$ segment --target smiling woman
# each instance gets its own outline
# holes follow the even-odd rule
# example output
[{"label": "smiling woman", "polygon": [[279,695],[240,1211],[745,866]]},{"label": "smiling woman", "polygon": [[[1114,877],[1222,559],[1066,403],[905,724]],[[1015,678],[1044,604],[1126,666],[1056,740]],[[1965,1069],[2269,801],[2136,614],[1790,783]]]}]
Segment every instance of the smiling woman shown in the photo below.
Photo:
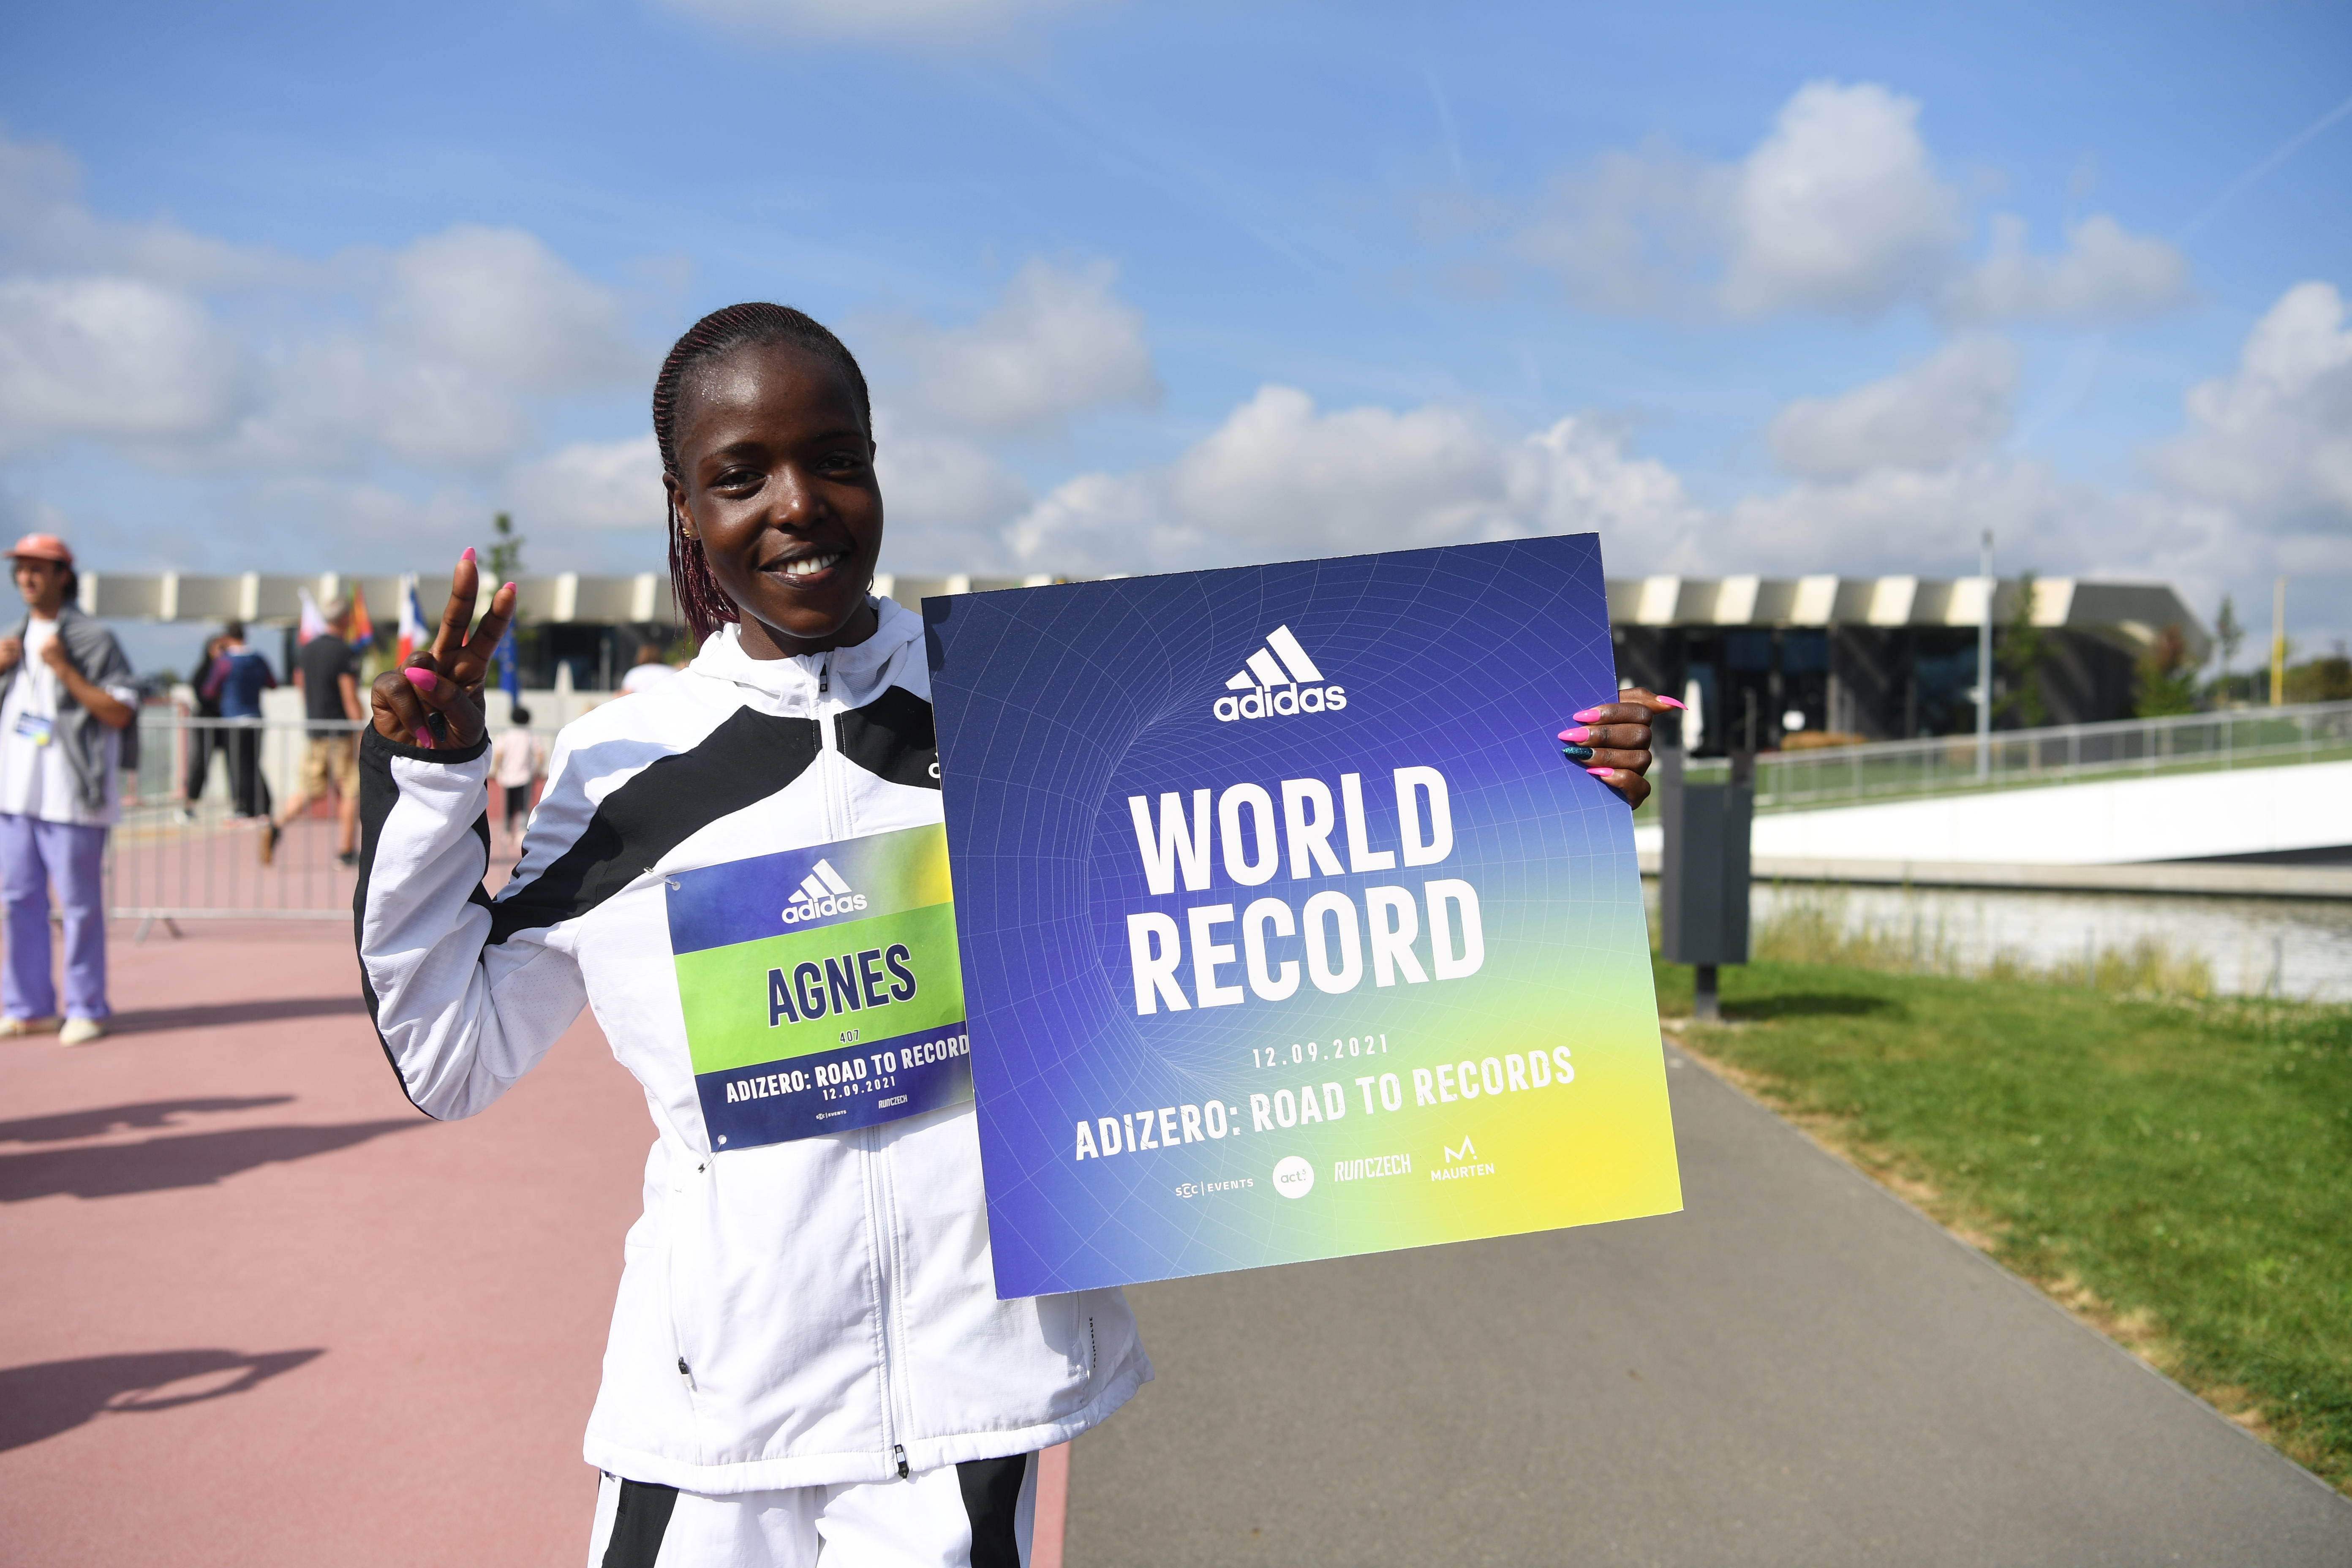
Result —
[{"label": "smiling woman", "polygon": [[561,734],[511,880],[488,899],[483,678],[515,598],[499,586],[477,626],[478,569],[467,552],[432,648],[375,683],[373,724],[364,737],[359,943],[372,1013],[404,1093],[433,1116],[473,1115],[528,1071],[586,1004],[645,1090],[657,1127],[645,1218],[632,1231],[586,1457],[604,1471],[591,1558],[612,1568],[672,1564],[839,1564],[1025,1562],[1040,1451],[1101,1422],[1151,1374],[1118,1291],[999,1301],[982,1201],[921,618],[870,591],[885,521],[866,380],[840,340],[798,310],[749,303],[705,317],[669,353],[653,395],[677,602],[702,646],[685,672],[582,718]]},{"label": "smiling woman", "polygon": [[878,619],[866,595],[882,546],[883,504],[875,472],[870,398],[857,362],[832,332],[800,311],[771,304],[743,304],[711,313],[681,338],[662,366],[654,395],[654,421],[669,504],[670,561],[679,606],[699,638],[722,623],[740,622],[745,653],[772,659],[860,643],[874,633]]}]

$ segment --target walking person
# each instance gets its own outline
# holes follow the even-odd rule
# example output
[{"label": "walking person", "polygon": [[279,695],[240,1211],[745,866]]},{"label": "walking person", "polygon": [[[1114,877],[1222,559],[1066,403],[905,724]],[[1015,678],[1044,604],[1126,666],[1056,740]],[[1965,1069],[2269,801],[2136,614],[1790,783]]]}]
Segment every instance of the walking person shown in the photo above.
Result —
[{"label": "walking person", "polygon": [[299,818],[313,801],[335,795],[338,804],[337,849],[339,865],[356,866],[357,790],[356,732],[341,725],[357,723],[366,716],[357,694],[358,655],[347,640],[353,616],[353,601],[339,595],[321,609],[329,629],[302,644],[296,656],[295,682],[303,693],[309,727],[304,759],[295,793],[261,836],[259,855],[262,864],[270,865],[285,827]]},{"label": "walking person", "polygon": [[648,689],[670,679],[678,673],[676,668],[666,662],[662,647],[656,643],[649,641],[639,645],[631,668],[624,676],[620,689],[625,693],[634,693]]},{"label": "walking person", "polygon": [[261,770],[262,720],[261,693],[279,684],[263,655],[245,643],[243,623],[230,621],[224,628],[224,646],[201,692],[217,701],[226,725],[222,732],[227,749],[232,791],[232,815],[238,818],[269,818],[271,795]]},{"label": "walking person", "polygon": [[509,852],[519,854],[521,827],[533,804],[534,786],[544,773],[545,752],[543,745],[530,729],[531,713],[520,704],[509,706],[509,725],[491,746],[490,774],[501,791],[505,838]]},{"label": "walking person", "polygon": [[5,897],[7,948],[0,987],[0,1037],[17,1037],[59,1027],[58,988],[52,974],[51,886],[61,910],[65,952],[61,1044],[77,1047],[101,1037],[110,1013],[102,866],[109,828],[119,819],[119,770],[137,767],[137,693],[129,662],[111,633],[73,603],[78,585],[71,551],[56,536],[35,533],[21,538],[11,552],[14,581],[27,608],[26,618],[0,643],[0,897]]},{"label": "walking person", "polygon": [[219,634],[206,639],[202,654],[187,682],[194,697],[194,722],[185,727],[186,745],[183,803],[178,816],[183,822],[193,822],[208,785],[213,760],[224,752],[217,722],[221,717],[218,698],[204,694],[215,661],[228,641]]}]

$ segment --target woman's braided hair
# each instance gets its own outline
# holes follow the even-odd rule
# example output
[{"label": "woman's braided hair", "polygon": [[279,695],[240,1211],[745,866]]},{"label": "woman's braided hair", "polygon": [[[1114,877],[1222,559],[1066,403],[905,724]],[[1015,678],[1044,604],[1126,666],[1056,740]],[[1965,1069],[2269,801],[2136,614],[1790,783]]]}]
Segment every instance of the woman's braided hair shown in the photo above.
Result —
[{"label": "woman's braided hair", "polygon": [[[752,302],[729,306],[705,316],[684,333],[669,352],[657,376],[652,400],[653,426],[665,476],[683,481],[676,444],[676,428],[683,383],[690,371],[748,345],[789,342],[838,368],[852,388],[861,421],[870,436],[873,421],[866,380],[853,354],[833,332],[802,311],[778,304]],[[673,501],[668,515],[668,558],[676,605],[698,640],[708,637],[719,626],[738,622],[740,613],[716,583],[698,542],[686,537],[682,514]]]}]

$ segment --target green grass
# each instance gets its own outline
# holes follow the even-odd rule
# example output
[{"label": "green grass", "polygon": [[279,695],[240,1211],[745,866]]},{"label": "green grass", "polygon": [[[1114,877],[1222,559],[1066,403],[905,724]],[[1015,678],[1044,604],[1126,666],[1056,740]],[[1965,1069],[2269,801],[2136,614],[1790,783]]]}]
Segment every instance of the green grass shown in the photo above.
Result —
[{"label": "green grass", "polygon": [[[2180,997],[2134,997],[2050,984],[1884,973],[1841,964],[1769,962],[1721,971],[1726,1027],[1690,1026],[1689,1044],[1944,1221],[2341,1487],[2352,1491],[2352,1007]],[[1690,1013],[1691,971],[1658,965],[1659,1000],[1669,1017]]]}]

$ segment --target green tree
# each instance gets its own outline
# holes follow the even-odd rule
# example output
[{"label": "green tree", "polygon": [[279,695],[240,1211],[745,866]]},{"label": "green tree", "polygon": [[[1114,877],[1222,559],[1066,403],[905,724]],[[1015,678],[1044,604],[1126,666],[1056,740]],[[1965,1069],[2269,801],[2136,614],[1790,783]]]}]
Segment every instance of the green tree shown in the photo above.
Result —
[{"label": "green tree", "polygon": [[510,512],[501,511],[495,514],[492,524],[495,540],[488,548],[485,561],[490,584],[496,584],[519,578],[522,570],[522,551],[527,540],[516,533]]},{"label": "green tree", "polygon": [[2042,687],[2042,669],[2048,655],[2048,634],[2032,620],[2036,575],[2030,570],[2022,575],[2011,614],[1997,630],[1994,658],[2000,677],[1994,711],[1997,719],[2011,720],[2021,728],[2034,728],[2048,722],[2049,710]]},{"label": "green tree", "polygon": [[2161,628],[2136,663],[2135,716],[2147,718],[2197,711],[2195,672],[2189,657],[2187,639],[2177,623]]},{"label": "green tree", "polygon": [[2317,657],[2288,668],[2284,695],[2289,703],[2328,702],[2352,700],[2352,658],[2348,658],[2344,645],[2339,642],[2332,655]]},{"label": "green tree", "polygon": [[2235,613],[2232,596],[2224,594],[2215,623],[2216,644],[2220,657],[2219,693],[2224,700],[2235,700],[2233,665],[2244,639],[2246,628]]}]

